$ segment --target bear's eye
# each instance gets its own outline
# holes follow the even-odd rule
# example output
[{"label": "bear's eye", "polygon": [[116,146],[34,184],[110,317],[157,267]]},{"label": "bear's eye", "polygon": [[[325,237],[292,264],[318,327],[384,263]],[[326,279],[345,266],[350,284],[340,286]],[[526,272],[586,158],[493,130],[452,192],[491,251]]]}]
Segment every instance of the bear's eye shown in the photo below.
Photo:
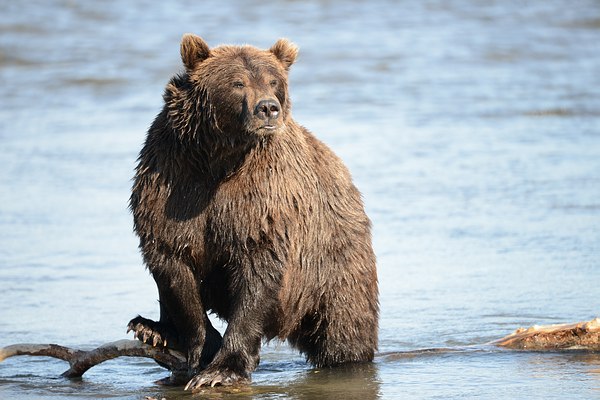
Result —
[{"label": "bear's eye", "polygon": [[274,79],[270,81],[270,86],[272,87],[276,87],[278,83],[277,80]]},{"label": "bear's eye", "polygon": [[233,87],[237,89],[240,89],[245,87],[244,83],[241,81],[236,81],[233,83]]}]

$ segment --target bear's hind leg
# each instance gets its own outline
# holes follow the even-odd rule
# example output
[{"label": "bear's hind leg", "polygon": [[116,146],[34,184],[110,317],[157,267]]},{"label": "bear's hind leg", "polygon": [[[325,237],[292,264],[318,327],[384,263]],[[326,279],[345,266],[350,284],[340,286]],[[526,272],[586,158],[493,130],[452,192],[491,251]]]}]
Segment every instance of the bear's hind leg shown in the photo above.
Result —
[{"label": "bear's hind leg", "polygon": [[349,363],[369,362],[373,360],[374,354],[377,349],[377,319],[378,311],[376,301],[363,302],[346,300],[335,296],[320,310],[304,317],[297,331],[290,335],[289,342],[307,356],[307,361],[318,367],[331,367]]}]

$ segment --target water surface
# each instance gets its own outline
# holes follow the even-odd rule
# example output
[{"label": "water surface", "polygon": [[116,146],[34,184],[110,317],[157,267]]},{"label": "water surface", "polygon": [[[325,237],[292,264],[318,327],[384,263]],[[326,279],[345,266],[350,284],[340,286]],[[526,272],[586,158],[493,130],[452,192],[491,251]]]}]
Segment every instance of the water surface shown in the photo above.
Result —
[{"label": "water surface", "polygon": [[[548,0],[543,2],[467,1],[391,1],[163,2],[74,1],[0,2],[0,346],[23,342],[56,343],[85,349],[125,337],[125,325],[135,314],[158,317],[157,289],[142,264],[127,205],[135,160],[149,125],[160,109],[163,88],[170,76],[180,70],[179,41],[185,31],[202,35],[210,44],[249,43],[265,48],[284,36],[300,45],[300,56],[290,75],[295,118],[325,141],[346,161],[362,193],[373,224],[381,291],[380,354],[373,365],[339,370],[315,370],[285,344],[271,343],[263,348],[261,363],[247,392],[212,394],[228,398],[551,398],[600,397],[600,355],[592,353],[520,353],[484,349],[405,356],[388,354],[423,349],[480,345],[523,326],[584,320],[600,315],[600,5],[595,1]],[[0,363],[0,398],[102,398],[187,397],[180,389],[165,389],[151,383],[167,373],[148,359],[118,359],[91,369],[80,381],[58,378],[68,365],[53,359],[18,357]]]}]

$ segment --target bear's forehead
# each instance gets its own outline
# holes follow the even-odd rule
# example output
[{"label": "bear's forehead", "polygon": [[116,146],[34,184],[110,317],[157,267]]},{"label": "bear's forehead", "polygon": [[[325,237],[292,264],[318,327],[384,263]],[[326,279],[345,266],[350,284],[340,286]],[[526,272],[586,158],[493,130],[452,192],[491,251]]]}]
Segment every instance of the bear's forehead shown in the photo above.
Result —
[{"label": "bear's forehead", "polygon": [[268,51],[261,50],[251,46],[223,46],[217,48],[212,51],[213,58],[212,62],[213,66],[218,66],[219,71],[233,73],[249,73],[252,75],[260,76],[266,73],[279,75],[281,71],[281,67],[274,56]]}]

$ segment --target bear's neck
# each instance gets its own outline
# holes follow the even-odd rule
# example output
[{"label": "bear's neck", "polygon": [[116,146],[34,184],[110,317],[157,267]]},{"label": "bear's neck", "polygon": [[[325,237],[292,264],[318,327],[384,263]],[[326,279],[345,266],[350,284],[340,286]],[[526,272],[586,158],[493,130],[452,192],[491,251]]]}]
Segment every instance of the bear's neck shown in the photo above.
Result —
[{"label": "bear's neck", "polygon": [[[182,139],[180,135],[174,134],[170,136],[171,145],[162,147],[171,149],[164,153],[162,165],[168,165],[170,170],[168,174],[174,177],[181,176],[196,176],[217,185],[235,175],[240,171],[254,168],[257,160],[268,160],[274,158],[268,155],[273,152],[278,141],[274,138],[258,138],[251,140],[232,142],[198,140],[201,136],[195,136],[196,140]],[[232,135],[229,137],[240,137],[241,135]],[[227,138],[228,134],[219,133]]]},{"label": "bear's neck", "polygon": [[247,164],[249,159],[252,159],[255,152],[260,150],[263,146],[255,143],[246,143],[242,145],[230,146],[222,146],[212,149],[212,153],[206,161],[205,166],[205,173],[209,174],[212,179],[216,182],[225,180],[234,175]]}]

